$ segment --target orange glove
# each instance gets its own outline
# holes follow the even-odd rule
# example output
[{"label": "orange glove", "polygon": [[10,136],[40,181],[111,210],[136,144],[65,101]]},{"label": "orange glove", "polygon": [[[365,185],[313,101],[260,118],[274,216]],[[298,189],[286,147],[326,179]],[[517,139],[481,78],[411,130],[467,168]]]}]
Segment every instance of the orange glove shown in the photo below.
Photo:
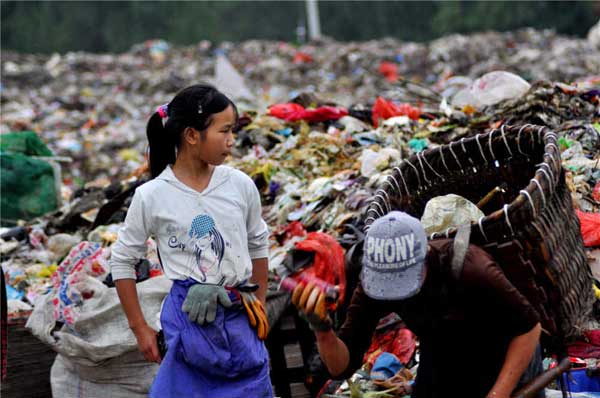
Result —
[{"label": "orange glove", "polygon": [[301,316],[305,318],[309,323],[311,328],[315,331],[329,331],[332,327],[332,322],[327,310],[326,303],[326,293],[318,286],[313,282],[309,282],[306,284],[301,281],[292,292],[291,302],[297,307]]},{"label": "orange glove", "polygon": [[257,335],[260,340],[266,340],[269,330],[269,326],[264,306],[261,301],[257,299],[254,293],[241,291],[239,292],[243,306],[246,310],[250,325],[257,330]]}]

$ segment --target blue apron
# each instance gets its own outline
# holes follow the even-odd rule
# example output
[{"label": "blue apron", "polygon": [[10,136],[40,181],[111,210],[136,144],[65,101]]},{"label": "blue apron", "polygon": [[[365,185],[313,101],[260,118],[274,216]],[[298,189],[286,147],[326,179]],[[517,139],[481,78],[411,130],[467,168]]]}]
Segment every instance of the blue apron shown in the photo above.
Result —
[{"label": "blue apron", "polygon": [[263,342],[257,338],[256,332],[250,325],[244,307],[235,306],[227,310],[219,305],[214,323],[201,326],[194,322],[190,322],[186,313],[181,312],[181,308],[189,287],[196,282],[188,281],[174,281],[170,293],[166,298],[161,313],[161,323],[168,349],[150,391],[150,398],[255,398],[272,398],[273,394],[269,375],[269,361],[268,354]]}]

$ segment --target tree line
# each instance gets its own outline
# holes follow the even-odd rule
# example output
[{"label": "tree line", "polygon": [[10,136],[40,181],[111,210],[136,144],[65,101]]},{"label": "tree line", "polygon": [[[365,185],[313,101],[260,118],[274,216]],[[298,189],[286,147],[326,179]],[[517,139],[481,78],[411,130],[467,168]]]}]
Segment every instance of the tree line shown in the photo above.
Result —
[{"label": "tree line", "polygon": [[[157,37],[184,46],[206,39],[214,42],[265,39],[298,42],[302,40],[298,27],[306,24],[304,1],[103,1],[43,1],[37,2],[1,1],[1,48],[34,53],[44,53],[74,51],[107,52],[120,52],[128,50],[133,44]],[[427,41],[451,32],[464,33],[488,30],[508,31],[527,26],[541,29],[549,28],[566,35],[584,36],[600,16],[600,2],[582,1],[463,1],[445,2],[423,1],[416,2],[384,1],[322,1],[318,2],[322,33],[337,40],[356,41],[392,37],[407,41]]]}]

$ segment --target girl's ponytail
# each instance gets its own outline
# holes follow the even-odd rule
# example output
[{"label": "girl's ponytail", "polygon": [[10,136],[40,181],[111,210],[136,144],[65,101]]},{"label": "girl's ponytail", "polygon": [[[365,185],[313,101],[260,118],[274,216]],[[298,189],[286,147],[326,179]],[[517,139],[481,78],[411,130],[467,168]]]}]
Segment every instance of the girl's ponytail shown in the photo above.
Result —
[{"label": "girl's ponytail", "polygon": [[157,177],[169,164],[173,164],[175,162],[176,154],[176,143],[171,134],[168,134],[167,131],[163,125],[163,118],[157,110],[151,117],[147,125],[147,136],[149,143],[149,164],[152,178]]}]

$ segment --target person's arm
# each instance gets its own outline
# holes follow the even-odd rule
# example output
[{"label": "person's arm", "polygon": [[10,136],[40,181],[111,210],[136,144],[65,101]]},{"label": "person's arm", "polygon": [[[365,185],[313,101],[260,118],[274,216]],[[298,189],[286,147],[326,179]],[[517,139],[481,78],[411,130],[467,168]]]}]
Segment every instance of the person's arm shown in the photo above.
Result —
[{"label": "person's arm", "polygon": [[133,279],[121,279],[114,282],[122,306],[127,318],[129,326],[136,338],[138,343],[138,347],[148,361],[153,362],[160,363],[161,361],[156,340],[156,331],[148,325],[145,319],[137,296],[136,281]]},{"label": "person's arm", "polygon": [[525,333],[515,337],[510,342],[502,368],[494,385],[486,397],[490,398],[509,398],[520,378],[531,360],[533,354],[538,343],[541,332],[541,326],[538,322],[532,329]]},{"label": "person's arm", "polygon": [[268,227],[262,217],[262,209],[260,195],[254,183],[248,176],[244,176],[246,183],[245,191],[247,207],[246,214],[246,224],[249,254],[252,261],[252,272],[251,281],[258,284],[259,288],[255,293],[256,296],[265,306],[266,302],[266,297],[268,273],[269,241],[269,232]]},{"label": "person's arm", "polygon": [[321,358],[325,364],[330,374],[334,377],[340,376],[349,366],[350,358],[348,347],[346,345],[342,340],[338,338],[332,330],[324,332],[315,332],[318,350]]},{"label": "person's arm", "polygon": [[[473,299],[477,301],[480,308],[484,308],[502,323],[506,336],[511,338],[500,373],[496,377],[496,381],[486,397],[493,398],[508,398],[514,389],[530,361],[533,353],[539,341],[541,330],[538,314],[530,303],[507,278],[501,269],[486,252],[475,246],[470,246],[464,265],[480,262],[480,266],[463,270],[462,279],[467,289],[472,291]],[[482,258],[489,259],[481,264]]]},{"label": "person's arm", "polygon": [[121,304],[127,318],[129,326],[137,339],[139,349],[147,360],[153,362],[161,362],[156,341],[156,331],[147,324],[142,311],[137,294],[135,264],[141,258],[145,257],[147,249],[145,243],[150,233],[149,223],[145,216],[143,200],[137,190],[134,195],[126,216],[123,227],[119,230],[118,239],[111,247],[111,256],[109,261],[111,272]]},{"label": "person's arm", "polygon": [[[331,320],[328,315],[323,318],[310,309],[309,300],[296,300],[292,297],[292,302],[298,309],[301,315],[306,318],[315,334],[319,353],[323,361],[332,375],[337,378],[348,377],[361,366],[363,356],[371,342],[372,336],[381,317],[391,312],[388,306],[367,297],[360,284],[354,290],[350,304],[347,309],[345,321],[339,331],[338,336],[333,332]],[[296,296],[305,296],[305,289],[311,289],[310,285],[300,284],[295,288],[302,292],[298,295],[294,292]]]},{"label": "person's arm", "polygon": [[258,284],[259,287],[255,293],[256,297],[266,306],[267,279],[268,281],[268,258],[257,258],[252,260],[252,271],[251,282]]}]

